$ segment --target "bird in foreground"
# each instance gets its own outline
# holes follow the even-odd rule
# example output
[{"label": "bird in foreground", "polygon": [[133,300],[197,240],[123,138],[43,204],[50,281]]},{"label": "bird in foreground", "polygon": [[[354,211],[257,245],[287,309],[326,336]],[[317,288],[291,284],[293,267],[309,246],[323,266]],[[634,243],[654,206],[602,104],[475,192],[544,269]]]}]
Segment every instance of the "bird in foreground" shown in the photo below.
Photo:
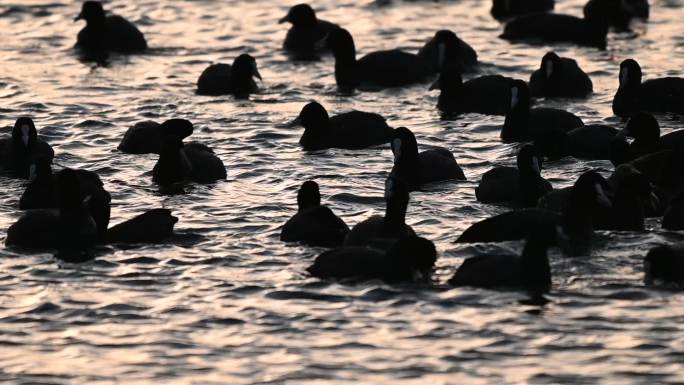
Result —
[{"label": "bird in foreground", "polygon": [[556,245],[567,245],[568,239],[561,226],[555,226],[541,226],[531,231],[527,238],[521,255],[482,254],[465,260],[448,282],[454,286],[466,286],[490,288],[505,288],[524,289],[536,292],[548,292],[552,285],[552,279],[547,250]]},{"label": "bird in foreground", "polygon": [[321,205],[321,198],[318,184],[314,181],[307,181],[302,184],[297,194],[298,212],[289,219],[284,225],[281,231],[280,237],[281,241],[288,242],[301,242],[308,245],[315,246],[319,246],[332,247],[341,245],[349,231],[348,227],[343,220],[334,214],[331,209],[324,205]]},{"label": "bird in foreground", "polygon": [[420,237],[411,236],[397,240],[387,251],[363,246],[345,246],[324,252],[317,257],[314,262],[307,270],[312,276],[320,278],[339,278],[380,279],[389,283],[424,280],[429,278],[437,258],[436,248],[432,242]]}]

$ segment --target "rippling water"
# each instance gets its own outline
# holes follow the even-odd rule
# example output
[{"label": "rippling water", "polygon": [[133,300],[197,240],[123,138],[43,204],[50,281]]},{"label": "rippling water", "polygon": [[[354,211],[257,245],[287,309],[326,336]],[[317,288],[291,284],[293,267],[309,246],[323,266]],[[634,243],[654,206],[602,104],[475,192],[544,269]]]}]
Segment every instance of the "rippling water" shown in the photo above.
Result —
[{"label": "rippling water", "polygon": [[[680,292],[643,288],[641,259],[652,245],[682,241],[682,234],[662,231],[657,220],[649,220],[647,233],[599,232],[600,243],[590,256],[568,260],[553,252],[554,288],[545,307],[527,303],[523,294],[465,288],[451,289],[444,283],[463,259],[484,250],[521,249],[521,244],[463,246],[452,243],[469,224],[506,209],[477,203],[473,192],[480,175],[495,164],[514,164],[515,146],[500,143],[498,133],[504,118],[468,115],[458,120],[442,120],[435,108],[437,94],[427,92],[428,83],[398,90],[342,96],[335,91],[331,57],[312,63],[290,62],[280,48],[287,26],[276,24],[291,4],[274,5],[273,1],[114,1],[106,6],[138,24],[153,49],[146,55],[114,58],[106,68],[78,62],[71,49],[81,24],[71,22],[81,6],[70,1],[1,0],[0,9],[0,106],[2,133],[9,133],[16,116],[32,114],[41,133],[55,147],[57,164],[98,171],[113,197],[112,224],[158,205],[171,208],[179,218],[177,237],[165,244],[127,249],[105,248],[91,264],[61,265],[49,255],[0,248],[0,382],[14,384],[59,383],[82,384],[136,383],[295,384],[482,384],[531,383],[684,384],[684,295]],[[303,270],[321,250],[278,242],[279,227],[296,209],[296,189],[303,179],[317,178],[326,202],[351,225],[383,209],[382,187],[393,160],[389,148],[360,151],[331,150],[304,154],[296,143],[302,131],[284,126],[314,97],[333,113],[355,108],[384,114],[393,126],[406,125],[415,132],[422,148],[440,144],[454,151],[470,181],[432,185],[412,195],[407,222],[436,243],[440,256],[433,284],[391,286],[376,282],[347,286],[308,278]],[[321,0],[316,5],[320,17],[340,23],[353,33],[359,53],[397,46],[414,52],[438,29],[452,29],[478,50],[482,71],[527,79],[549,47],[516,45],[497,39],[502,27],[488,15],[489,1],[401,3],[381,8],[354,1]],[[684,14],[680,0],[656,0],[648,24],[635,24],[635,33],[611,34],[607,51],[561,45],[554,47],[561,55],[575,57],[594,80],[595,94],[586,100],[541,101],[541,105],[562,106],[591,122],[624,126],[610,110],[620,60],[634,56],[642,65],[646,78],[681,73],[684,62]],[[196,124],[195,138],[211,145],[227,165],[228,180],[211,186],[195,186],[185,195],[163,196],[150,179],[156,156],[123,155],[114,149],[127,128],[139,120],[162,120],[173,117],[188,118]],[[256,56],[263,78],[263,92],[246,101],[193,95],[199,73],[212,61],[230,62],[243,51]],[[569,185],[581,171],[592,168],[610,172],[608,161],[546,163],[544,174],[557,187]],[[0,228],[7,228],[20,214],[16,208],[24,182],[1,178]],[[582,0],[560,1],[556,10],[581,15]],[[662,116],[663,131],[684,127],[681,118]]]}]

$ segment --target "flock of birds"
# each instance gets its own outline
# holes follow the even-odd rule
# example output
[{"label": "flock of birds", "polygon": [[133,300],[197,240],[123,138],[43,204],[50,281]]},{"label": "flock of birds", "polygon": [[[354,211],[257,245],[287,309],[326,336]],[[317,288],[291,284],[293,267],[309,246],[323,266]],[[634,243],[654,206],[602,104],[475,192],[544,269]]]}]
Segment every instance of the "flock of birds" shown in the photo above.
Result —
[{"label": "flock of birds", "polygon": [[[549,291],[552,282],[547,250],[557,245],[572,256],[589,252],[594,229],[644,231],[644,217],[662,217],[663,228],[684,231],[684,129],[661,136],[659,124],[653,113],[684,114],[684,78],[672,77],[644,80],[637,60],[623,60],[618,73],[619,85],[613,100],[613,113],[628,120],[624,130],[605,125],[585,125],[580,118],[564,110],[532,107],[534,97],[584,97],[592,92],[592,81],[574,60],[550,52],[542,57],[540,66],[527,81],[495,75],[480,76],[464,82],[461,75],[478,68],[477,52],[450,30],[439,30],[416,54],[397,50],[376,51],[357,59],[354,40],[349,31],[333,23],[318,19],[309,4],[293,6],[279,22],[291,24],[283,48],[297,58],[312,58],[330,51],[335,58],[334,75],[341,92],[399,87],[436,78],[431,88],[440,91],[437,108],[449,115],[469,113],[506,115],[500,138],[506,142],[523,142],[517,157],[517,167],[497,167],[484,173],[475,192],[478,202],[509,204],[513,210],[473,224],[461,234],[457,242],[495,242],[526,239],[522,255],[480,255],[465,260],[448,283],[454,285],[521,288],[538,292]],[[323,105],[311,100],[291,124],[305,127],[299,143],[305,151],[332,148],[357,149],[390,144],[395,163],[385,183],[385,216],[373,216],[350,228],[324,204],[316,181],[304,181],[297,194],[298,211],[282,227],[281,240],[331,248],[317,257],[307,271],[318,278],[372,278],[395,282],[429,277],[437,257],[435,246],[405,223],[410,193],[427,183],[466,179],[453,154],[443,147],[419,152],[416,137],[407,127],[391,128],[381,115],[354,110],[330,117]],[[57,250],[56,257],[73,263],[92,259],[93,246],[104,243],[155,243],[170,237],[177,219],[166,209],[155,209],[109,228],[111,197],[96,173],[68,168],[52,173],[53,148],[38,137],[34,122],[26,116],[16,120],[11,136],[0,141],[0,167],[5,175],[29,180],[18,206],[27,212],[7,230],[6,245]],[[605,49],[609,29],[627,29],[632,18],[648,19],[649,6],[646,0],[591,0],[585,5],[583,18],[553,13],[554,0],[493,0],[492,16],[506,22],[501,38],[513,41],[563,42]],[[210,183],[227,178],[223,163],[206,144],[183,141],[193,133],[193,123],[183,119],[172,119],[161,123],[143,122],[129,128],[117,149],[125,153],[160,155],[152,173],[154,183],[170,190],[189,182]],[[134,53],[148,49],[144,35],[131,23],[119,16],[106,14],[100,2],[86,0],[76,20],[83,19],[87,25],[79,32],[75,49],[90,57],[105,57],[109,52]],[[254,57],[243,53],[230,64],[212,64],[198,76],[197,94],[248,97],[259,90],[255,79],[261,79]],[[570,188],[556,189],[542,177],[542,162],[569,156],[580,159],[606,159],[616,166],[608,179],[593,170],[583,173]],[[684,247],[665,245],[652,249],[645,258],[645,281],[684,282]]]}]

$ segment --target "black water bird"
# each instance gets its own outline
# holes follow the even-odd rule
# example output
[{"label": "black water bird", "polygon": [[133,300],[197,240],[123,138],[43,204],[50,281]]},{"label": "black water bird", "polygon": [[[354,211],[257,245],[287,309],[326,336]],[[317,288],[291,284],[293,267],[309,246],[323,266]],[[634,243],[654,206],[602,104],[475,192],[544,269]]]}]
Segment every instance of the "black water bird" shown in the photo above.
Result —
[{"label": "black water bird", "polygon": [[106,15],[101,3],[98,1],[84,1],[80,14],[74,20],[86,20],[86,26],[78,33],[76,47],[77,48],[88,51],[114,51],[122,53],[130,53],[143,51],[148,48],[144,35],[139,31],[137,27],[123,17],[116,15]]},{"label": "black water bird", "polygon": [[220,63],[211,65],[203,71],[197,81],[197,88],[196,93],[199,95],[232,95],[237,98],[242,99],[248,98],[250,94],[258,92],[259,88],[253,78],[262,79],[257,67],[256,61],[250,54],[240,54],[234,61],[232,65]]},{"label": "black water bird", "polygon": [[521,207],[535,207],[540,197],[553,190],[552,185],[540,175],[542,163],[542,159],[534,145],[526,144],[519,151],[517,157],[517,167],[501,166],[492,169],[483,174],[480,182],[475,191],[477,200],[484,203],[499,203],[508,202]]},{"label": "black water bird", "polygon": [[607,44],[607,37],[610,15],[615,3],[620,0],[610,0],[610,4],[602,3],[588,10],[583,18],[568,15],[551,13],[535,13],[519,16],[511,20],[506,24],[501,38],[511,41],[569,42],[583,46],[587,46],[605,49]]},{"label": "black water bird", "polygon": [[193,129],[192,123],[184,119],[170,119],[161,124],[164,133],[159,158],[152,171],[154,182],[162,186],[166,186],[191,181],[201,183],[210,183],[226,178],[227,174],[224,164],[211,148],[199,143],[184,145],[182,138],[186,137]]},{"label": "black water bird", "polygon": [[385,197],[386,207],[384,216],[376,215],[372,216],[365,220],[356,224],[347,235],[344,242],[345,246],[387,245],[392,243],[399,239],[416,235],[413,229],[405,223],[405,219],[409,200],[409,191],[406,183],[399,179],[391,176],[386,180],[385,187]]},{"label": "black water bird", "polygon": [[495,19],[501,20],[526,14],[544,12],[550,11],[554,9],[554,0],[493,0],[490,12]]},{"label": "black water bird", "polygon": [[328,34],[334,29],[339,27],[338,25],[324,20],[318,19],[314,10],[307,4],[297,4],[289,9],[287,15],[280,19],[278,23],[289,23],[293,25],[288,31],[282,47],[288,51],[301,55],[307,55],[315,53],[325,46],[324,41]]},{"label": "black water bird", "polygon": [[420,49],[417,55],[425,61],[434,73],[438,73],[447,70],[456,70],[460,72],[465,72],[472,71],[478,64],[477,54],[475,50],[453,32],[448,30],[440,30]]},{"label": "black water bird", "polygon": [[505,115],[509,112],[511,105],[511,91],[515,79],[498,75],[485,75],[463,82],[460,72],[456,70],[443,70],[436,81],[431,85],[430,90],[440,90],[437,107],[443,112],[449,114],[475,113],[495,115]]},{"label": "black water bird", "polygon": [[554,52],[547,52],[542,59],[540,68],[534,71],[530,78],[529,85],[531,96],[536,97],[585,97],[593,91],[593,85],[591,80],[587,74],[581,69],[575,60],[570,58],[560,57]]},{"label": "black water bird", "polygon": [[619,81],[619,86],[613,99],[612,108],[615,115],[623,117],[628,117],[640,111],[684,113],[684,77],[666,77],[647,80],[642,82],[642,69],[635,59],[626,59],[620,64]]},{"label": "black water bird", "polygon": [[357,149],[388,143],[392,137],[394,130],[387,125],[385,118],[378,114],[359,111],[350,111],[330,117],[324,107],[319,103],[312,101],[303,107],[298,117],[293,121],[291,125],[302,125],[305,130],[299,142],[305,151],[318,150],[330,148]]},{"label": "black water bird", "polygon": [[523,80],[515,80],[511,89],[510,109],[506,116],[501,133],[501,139],[506,142],[516,142],[533,140],[541,135],[545,130],[554,129],[559,129],[566,132],[584,125],[580,118],[569,112],[562,110],[550,108],[531,108],[531,100],[529,87]]},{"label": "black water bird", "polygon": [[326,39],[327,45],[333,52],[335,59],[335,77],[338,88],[345,90],[357,88],[381,88],[405,86],[425,80],[432,72],[426,62],[416,55],[396,49],[392,50],[378,51],[370,53],[357,60],[353,36],[345,29],[339,28],[331,31]]},{"label": "black water bird", "polygon": [[547,250],[555,245],[568,243],[567,238],[561,226],[542,226],[529,233],[521,255],[484,254],[466,259],[448,282],[454,286],[466,286],[490,288],[505,288],[524,289],[539,292],[548,292],[552,285],[552,279]]},{"label": "black water bird", "polygon": [[458,164],[452,153],[446,148],[438,147],[423,151],[419,153],[416,139],[414,134],[410,130],[405,127],[396,128],[391,142],[391,148],[394,155],[394,165],[390,173],[390,175],[401,180],[406,183],[410,191],[418,190],[422,185],[429,183],[450,180],[465,180],[466,178],[461,168]]},{"label": "black water bird", "polygon": [[497,242],[522,239],[541,226],[553,226],[560,225],[570,240],[570,245],[573,249],[575,254],[583,252],[589,247],[593,236],[593,217],[597,207],[611,207],[611,202],[605,191],[608,187],[607,181],[595,171],[589,171],[582,174],[575,183],[568,200],[560,214],[551,210],[536,208],[532,208],[510,211],[475,223],[465,230],[456,241],[460,243],[487,242]]},{"label": "black water bird", "polygon": [[317,257],[314,262],[307,270],[312,276],[320,278],[344,278],[379,279],[391,283],[428,279],[437,258],[436,248],[432,242],[423,238],[411,236],[399,240],[386,251],[362,246],[345,246],[324,252]]},{"label": "black water bird", "polygon": [[302,184],[297,194],[298,212],[294,215],[286,222],[281,230],[280,239],[285,242],[301,242],[313,246],[321,246],[332,247],[341,245],[350,229],[342,219],[335,215],[330,208],[321,204],[321,198],[318,184],[314,181],[307,181]]},{"label": "black water bird", "polygon": [[16,120],[10,137],[0,139],[0,171],[4,176],[19,178],[23,179],[28,177],[30,163],[37,158],[44,158],[50,163],[54,157],[54,151],[48,143],[38,137],[36,128],[32,119],[28,117],[21,117]]}]

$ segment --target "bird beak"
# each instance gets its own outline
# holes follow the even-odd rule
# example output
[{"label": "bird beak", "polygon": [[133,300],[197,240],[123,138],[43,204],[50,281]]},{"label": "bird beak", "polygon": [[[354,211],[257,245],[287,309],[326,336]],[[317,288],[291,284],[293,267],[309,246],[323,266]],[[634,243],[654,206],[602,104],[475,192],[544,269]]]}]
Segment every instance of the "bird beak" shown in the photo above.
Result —
[{"label": "bird beak", "polygon": [[651,192],[647,203],[647,207],[651,210],[653,211],[657,211],[660,205],[660,200],[658,196],[653,192]]},{"label": "bird beak", "polygon": [[83,14],[81,13],[76,17],[75,17],[73,21],[75,22],[80,20],[84,19]]},{"label": "bird beak", "polygon": [[258,69],[254,68],[253,75],[261,81],[263,81],[262,77],[259,72]]},{"label": "bird beak", "polygon": [[429,88],[429,91],[435,90],[439,90],[440,88],[440,82],[439,78],[433,82]]},{"label": "bird beak", "polygon": [[279,19],[278,23],[281,24],[286,22],[290,22],[290,20],[289,15],[286,15],[286,16],[280,19]]}]

